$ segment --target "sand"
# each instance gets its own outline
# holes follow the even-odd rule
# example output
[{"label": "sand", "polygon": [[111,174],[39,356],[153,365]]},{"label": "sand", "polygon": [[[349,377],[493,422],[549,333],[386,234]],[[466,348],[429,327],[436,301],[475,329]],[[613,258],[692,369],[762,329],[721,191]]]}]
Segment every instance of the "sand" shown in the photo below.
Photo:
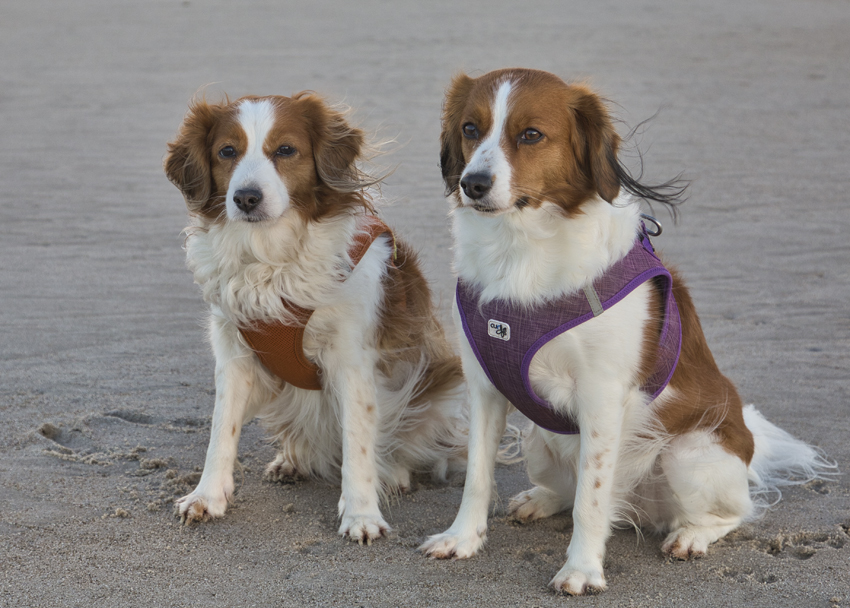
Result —
[{"label": "sand", "polygon": [[352,105],[361,124],[380,138],[398,140],[384,164],[398,168],[384,186],[388,220],[419,250],[445,317],[452,290],[450,239],[438,165],[439,114],[443,92],[453,73],[520,65],[550,70],[568,79],[588,81],[612,101],[623,132],[658,112],[633,140],[643,151],[648,180],[664,180],[682,172],[693,181],[678,227],[662,216],[667,228],[656,243],[686,275],[719,365],[770,420],[822,449],[846,471],[850,465],[848,394],[850,327],[850,170],[850,5],[826,0],[766,0],[681,3],[449,2],[135,2],[29,0],[0,6],[0,517],[0,605],[5,606],[720,606],[850,606],[850,485],[846,478],[788,489],[778,507],[714,545],[706,558],[690,563],[665,561],[657,537],[616,530],[605,563],[610,590],[591,598],[559,598],[545,588],[563,560],[573,524],[568,513],[523,527],[505,517],[506,500],[529,485],[522,464],[497,469],[499,489],[486,551],[470,561],[429,561],[416,552],[417,544],[450,525],[462,496],[461,480],[442,487],[423,482],[384,510],[395,533],[367,548],[336,536],[337,488],[316,481],[280,486],[261,481],[262,468],[274,455],[257,424],[248,425],[241,441],[236,500],[223,520],[182,528],[172,514],[171,500],[193,488],[203,462],[213,403],[213,362],[203,329],[204,307],[181,250],[186,207],[161,170],[162,157],[193,95],[289,94],[308,88]]}]

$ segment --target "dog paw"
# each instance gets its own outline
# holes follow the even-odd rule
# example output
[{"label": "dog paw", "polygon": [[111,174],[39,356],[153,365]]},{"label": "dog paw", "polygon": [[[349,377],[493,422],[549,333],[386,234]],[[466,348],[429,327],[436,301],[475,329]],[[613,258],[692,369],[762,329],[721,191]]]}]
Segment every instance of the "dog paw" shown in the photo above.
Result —
[{"label": "dog paw", "polygon": [[607,586],[602,569],[593,567],[589,568],[576,568],[567,562],[548,585],[556,592],[575,596],[596,594],[605,590]]},{"label": "dog paw", "polygon": [[428,557],[436,559],[446,559],[451,558],[466,559],[476,555],[486,541],[486,525],[479,527],[474,534],[455,534],[451,529],[444,533],[431,536],[419,547],[419,551]]},{"label": "dog paw", "polygon": [[703,557],[707,550],[709,544],[715,540],[714,535],[699,527],[682,527],[669,534],[666,538],[662,545],[662,552],[666,555],[681,560],[686,560]]},{"label": "dog paw", "polygon": [[509,513],[516,519],[522,521],[532,521],[549,517],[563,510],[564,506],[563,501],[558,495],[544,488],[538,486],[520,493],[513,497],[509,504]]},{"label": "dog paw", "polygon": [[305,478],[297,469],[295,466],[281,455],[278,455],[275,459],[266,466],[263,477],[264,481],[284,483],[293,483]]},{"label": "dog paw", "polygon": [[204,494],[200,493],[197,490],[175,501],[174,514],[181,519],[181,523],[188,524],[195,522],[205,522],[211,519],[223,516],[225,513],[227,505],[227,496],[223,491],[219,497],[214,499]]},{"label": "dog paw", "polygon": [[386,535],[392,529],[378,513],[377,515],[343,515],[341,525],[339,529],[339,534],[353,541],[357,541],[361,545],[371,545],[372,541]]},{"label": "dog paw", "polygon": [[398,493],[405,493],[409,491],[411,486],[411,477],[409,469],[400,465],[393,468],[393,480],[392,484]]}]

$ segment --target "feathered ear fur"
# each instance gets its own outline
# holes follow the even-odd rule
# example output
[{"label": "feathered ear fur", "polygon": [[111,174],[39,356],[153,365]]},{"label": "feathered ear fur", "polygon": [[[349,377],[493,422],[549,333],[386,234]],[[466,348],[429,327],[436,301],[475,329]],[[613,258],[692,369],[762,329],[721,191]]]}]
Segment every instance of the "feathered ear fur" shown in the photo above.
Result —
[{"label": "feathered ear fur", "polygon": [[364,176],[355,163],[360,158],[365,142],[364,132],[360,129],[352,126],[347,122],[345,112],[329,106],[317,95],[309,90],[293,95],[292,100],[301,106],[300,110],[312,125],[313,140],[312,144],[315,167],[319,180],[335,192],[355,192],[370,184],[363,180]]},{"label": "feathered ear fur", "polygon": [[168,150],[164,163],[164,169],[169,180],[181,190],[190,213],[198,214],[214,219],[219,215],[219,210],[213,200],[214,188],[210,164],[210,132],[226,106],[209,104],[201,99],[192,103],[175,140],[167,144]]},{"label": "feathered ear fur", "polygon": [[461,120],[463,111],[466,105],[469,94],[475,82],[465,74],[459,74],[454,77],[446,95],[442,115],[441,150],[440,161],[442,174],[446,187],[447,196],[457,191],[461,175],[465,165],[462,150]]},{"label": "feathered ear fur", "polygon": [[581,159],[581,165],[590,182],[600,197],[610,203],[618,196],[620,188],[620,168],[617,155],[621,139],[614,128],[605,105],[597,95],[582,87],[576,87],[578,95],[572,106],[576,117],[577,127],[573,136],[573,144],[577,159]]}]

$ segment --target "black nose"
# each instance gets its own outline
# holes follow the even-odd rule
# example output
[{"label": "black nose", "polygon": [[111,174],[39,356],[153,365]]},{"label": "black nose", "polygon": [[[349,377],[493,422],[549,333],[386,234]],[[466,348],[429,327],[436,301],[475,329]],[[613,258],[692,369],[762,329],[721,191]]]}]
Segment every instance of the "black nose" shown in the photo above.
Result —
[{"label": "black nose", "polygon": [[233,196],[236,206],[245,213],[249,213],[259,205],[262,201],[262,191],[255,189],[240,189],[235,192]]},{"label": "black nose", "polygon": [[487,173],[473,173],[465,176],[461,179],[460,184],[466,196],[474,200],[480,199],[487,195],[492,186],[492,176]]}]

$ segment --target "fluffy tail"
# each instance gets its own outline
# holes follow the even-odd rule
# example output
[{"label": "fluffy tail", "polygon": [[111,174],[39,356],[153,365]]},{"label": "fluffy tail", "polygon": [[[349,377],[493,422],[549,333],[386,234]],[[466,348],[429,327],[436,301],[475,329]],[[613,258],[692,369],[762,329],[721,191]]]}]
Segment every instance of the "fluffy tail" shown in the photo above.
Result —
[{"label": "fluffy tail", "polygon": [[839,473],[836,463],[830,461],[818,450],[797,439],[768,421],[751,405],[746,405],[743,411],[745,423],[754,436],[755,452],[748,473],[757,514],[774,505],[781,499],[781,486],[804,484],[817,479],[830,479]]}]

